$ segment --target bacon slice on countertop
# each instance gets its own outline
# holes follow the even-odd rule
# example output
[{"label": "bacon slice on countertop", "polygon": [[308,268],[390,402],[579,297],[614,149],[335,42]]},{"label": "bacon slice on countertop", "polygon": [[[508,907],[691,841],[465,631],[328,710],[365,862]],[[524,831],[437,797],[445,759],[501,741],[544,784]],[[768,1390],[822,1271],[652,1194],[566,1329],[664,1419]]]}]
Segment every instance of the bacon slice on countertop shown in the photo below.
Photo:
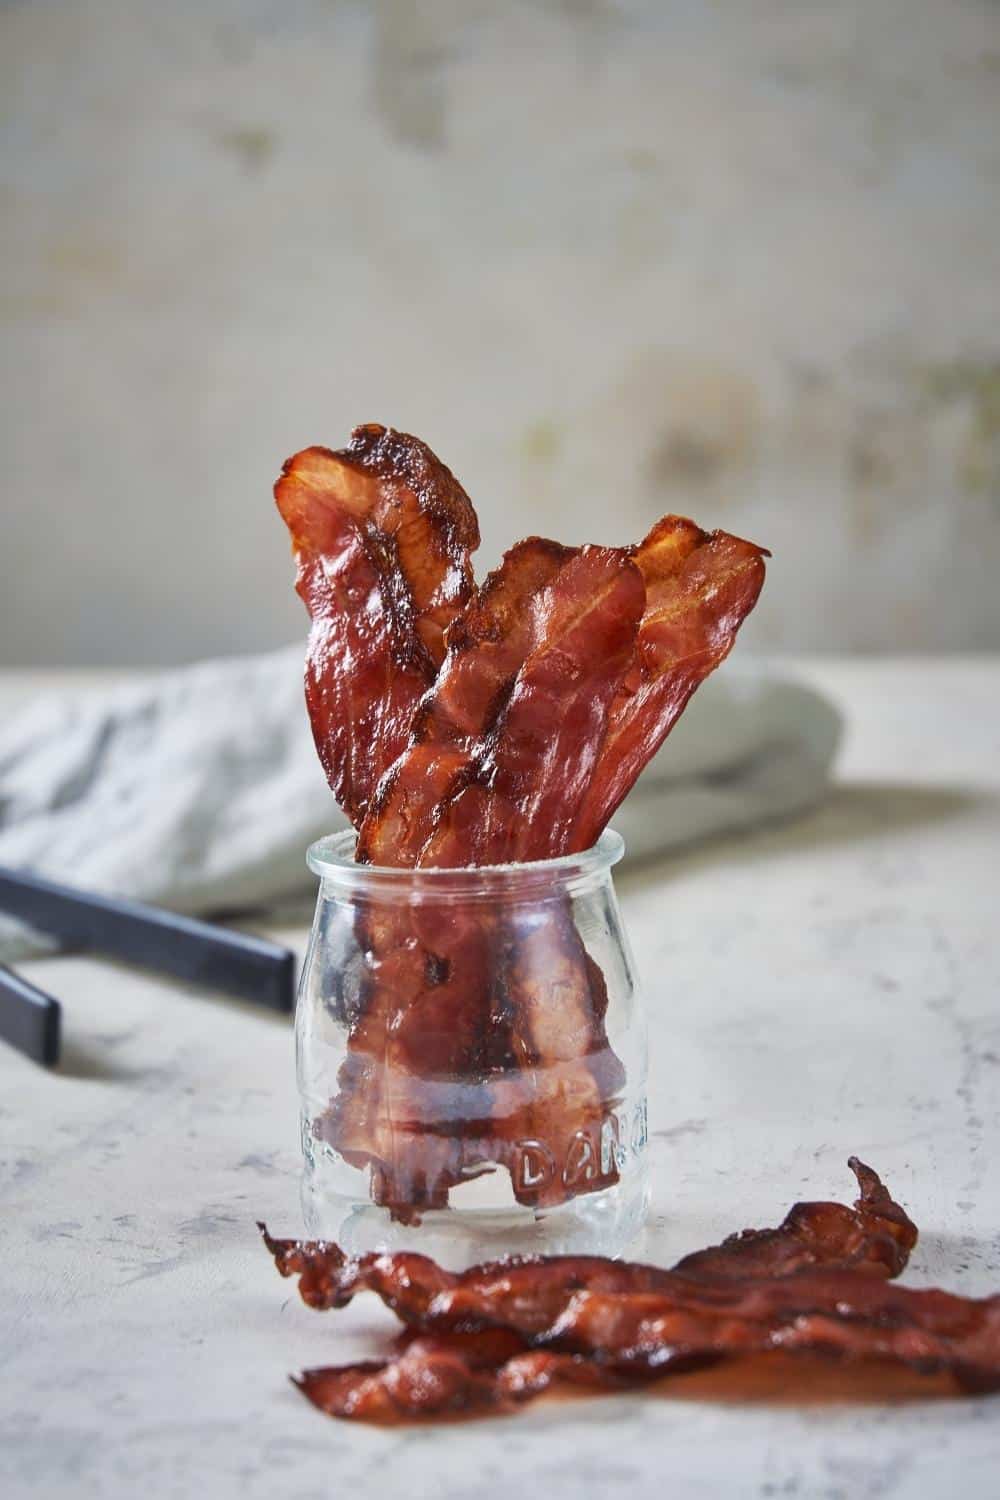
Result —
[{"label": "bacon slice on countertop", "polygon": [[900,1276],[916,1243],[919,1232],[902,1207],[895,1202],[875,1171],[852,1155],[847,1163],[856,1176],[860,1193],[852,1208],[833,1202],[795,1203],[778,1229],[746,1230],[730,1236],[720,1244],[685,1256],[673,1269],[678,1273],[700,1278],[785,1275],[814,1266],[829,1265],[863,1271],[886,1278]]},{"label": "bacon slice on countertop", "polygon": [[685,518],[668,515],[655,525],[634,554],[645,581],[646,599],[633,665],[612,708],[608,733],[568,847],[584,850],[594,843],[614,812],[670,732],[696,688],[730,652],[741,624],[757,602],[764,581],[766,549],[721,531],[706,533]]},{"label": "bacon slice on countertop", "polygon": [[926,1375],[949,1372],[963,1392],[978,1395],[1000,1390],[1000,1296],[978,1299],[894,1286],[854,1271],[811,1271],[776,1279],[729,1284],[730,1297],[724,1306],[691,1283],[687,1298],[638,1294],[617,1296],[580,1291],[557,1326],[532,1341],[549,1347],[527,1346],[497,1361],[498,1349],[477,1350],[477,1342],[498,1332],[420,1335],[387,1360],[305,1371],[295,1382],[312,1403],[329,1415],[387,1425],[427,1418],[508,1411],[557,1383],[605,1391],[643,1384],[726,1358],[777,1352],[907,1366]]},{"label": "bacon slice on countertop", "polygon": [[558,1382],[602,1390],[642,1382],[731,1356],[779,1351],[902,1364],[923,1372],[949,1371],[968,1392],[1000,1389],[1000,1297],[974,1299],[887,1284],[903,1269],[918,1230],[869,1167],[851,1158],[861,1193],[853,1209],[825,1202],[796,1204],[777,1229],[745,1232],[683,1259],[671,1271],[591,1257],[515,1258],[449,1274],[421,1255],[395,1254],[348,1259],[335,1245],[274,1240],[263,1234],[281,1275],[299,1274],[302,1299],[317,1308],[344,1306],[359,1289],[371,1289],[409,1325],[389,1359],[305,1372],[296,1382],[314,1404],[333,1415],[384,1424],[508,1409]]},{"label": "bacon slice on countertop", "polygon": [[443,633],[470,597],[473,583],[470,554],[479,544],[478,520],[468,497],[449,471],[419,439],[375,424],[356,428],[348,447],[338,452],[319,447],[305,449],[287,461],[274,489],[278,508],[290,531],[298,568],[297,587],[312,619],[306,666],[306,697],[317,751],[337,800],[355,825],[360,824],[378,779],[406,744],[415,706],[432,682],[444,652]]},{"label": "bacon slice on countertop", "polygon": [[635,1377],[623,1376],[612,1368],[583,1357],[527,1348],[521,1340],[499,1329],[470,1334],[402,1335],[389,1359],[306,1370],[292,1380],[314,1406],[332,1416],[386,1426],[433,1418],[443,1419],[508,1410],[559,1382],[592,1390],[620,1390],[636,1383]]},{"label": "bacon slice on countertop", "polygon": [[514,1257],[451,1273],[417,1252],[372,1253],[355,1259],[347,1256],[333,1243],[274,1240],[261,1225],[265,1244],[282,1276],[299,1275],[299,1294],[308,1305],[320,1309],[345,1306],[360,1291],[371,1290],[407,1324],[426,1330],[511,1326],[508,1307],[535,1322],[514,1330],[527,1337],[549,1325],[575,1293],[583,1289],[614,1294],[667,1292],[683,1281],[702,1283],[771,1278],[817,1268],[848,1269],[886,1279],[900,1275],[917,1240],[917,1228],[893,1199],[874,1170],[853,1157],[848,1160],[861,1192],[853,1207],[825,1201],[795,1203],[777,1229],[745,1230],[712,1247],[687,1255],[671,1269],[592,1256]]}]

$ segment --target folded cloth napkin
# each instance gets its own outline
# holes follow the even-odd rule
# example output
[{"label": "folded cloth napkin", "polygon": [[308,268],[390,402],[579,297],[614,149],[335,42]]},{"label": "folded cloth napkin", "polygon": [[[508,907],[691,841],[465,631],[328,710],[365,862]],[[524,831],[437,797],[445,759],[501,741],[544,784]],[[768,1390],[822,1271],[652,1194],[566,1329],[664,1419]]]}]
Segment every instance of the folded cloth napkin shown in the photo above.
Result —
[{"label": "folded cloth napkin", "polygon": [[[300,645],[256,657],[212,661],[104,688],[44,694],[0,724],[0,865],[23,868],[81,888],[147,900],[191,914],[263,908],[310,887],[303,852],[310,841],[347,824],[326,785],[313,746],[303,703]],[[815,802],[824,790],[840,736],[840,717],[832,704],[808,687],[778,679],[759,668],[731,664],[701,687],[681,721],[613,820],[633,856],[648,855],[692,840],[795,813]],[[46,941],[0,913],[0,962],[46,950]]]}]

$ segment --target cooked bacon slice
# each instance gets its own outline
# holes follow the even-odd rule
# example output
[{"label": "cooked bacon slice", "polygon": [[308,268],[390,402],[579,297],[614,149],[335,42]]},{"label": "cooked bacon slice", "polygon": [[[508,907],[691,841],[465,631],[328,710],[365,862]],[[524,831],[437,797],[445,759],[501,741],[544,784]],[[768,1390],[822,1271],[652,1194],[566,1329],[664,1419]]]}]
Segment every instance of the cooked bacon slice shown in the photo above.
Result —
[{"label": "cooked bacon slice", "polygon": [[587,849],[599,835],[643,769],[662,744],[697,687],[731,651],[739,627],[756,602],[764,581],[766,550],[722,531],[706,533],[685,518],[667,516],[656,524],[634,554],[645,581],[646,601],[633,665],[612,707],[608,733],[568,847]]},{"label": "cooked bacon slice", "polygon": [[330,1415],[386,1425],[427,1418],[502,1411],[540,1394],[556,1382],[599,1390],[643,1383],[726,1357],[780,1352],[902,1365],[928,1375],[947,1370],[969,1394],[1000,1390],[1000,1297],[976,1299],[889,1285],[855,1271],[809,1271],[778,1279],[728,1283],[725,1303],[689,1282],[688,1296],[577,1294],[558,1323],[532,1341],[557,1347],[522,1348],[500,1359],[504,1346],[493,1341],[508,1330],[418,1336],[391,1359],[358,1365],[307,1371],[295,1382],[315,1405]]},{"label": "cooked bacon slice", "polygon": [[617,1162],[602,1144],[602,1124],[619,1103],[625,1075],[603,1028],[606,996],[600,971],[587,956],[565,903],[550,900],[498,921],[482,902],[454,897],[449,903],[361,915],[370,937],[364,960],[367,999],[351,1022],[348,1051],[338,1077],[338,1092],[318,1126],[318,1133],[351,1163],[374,1168],[373,1199],[404,1222],[447,1203],[448,1192],[472,1172],[496,1163],[508,1168],[516,1198],[533,1207],[550,1206],[580,1192],[599,1190],[617,1181]]},{"label": "cooked bacon slice", "polygon": [[[497,1161],[509,1167],[517,1199],[540,1208],[617,1181],[617,1163],[601,1159],[601,1125],[619,1099],[624,1076],[604,1034],[604,980],[588,957],[565,904],[547,902],[523,913],[527,928],[509,932],[482,903],[462,912],[460,901],[445,921],[428,909],[405,909],[366,925],[366,959],[373,975],[364,1012],[353,1026],[338,1095],[320,1129],[348,1160],[374,1165],[374,1197],[400,1218],[446,1202],[448,1191],[472,1170]],[[629,662],[645,596],[641,575],[624,551],[590,546],[574,552],[536,537],[515,547],[448,633],[448,653],[438,679],[416,713],[413,742],[381,784],[358,839],[362,857],[376,863],[457,866],[543,856],[557,847],[576,810],[605,731],[608,707]],[[473,1114],[456,1129],[425,1120],[420,1099],[427,1078],[461,1080]],[[530,1160],[521,1142],[537,1142]]]},{"label": "cooked bacon slice", "polygon": [[618,1181],[617,1159],[604,1140],[604,1123],[620,1104],[626,1078],[622,1064],[612,1049],[604,1025],[607,996],[602,973],[585,951],[567,901],[555,900],[509,913],[494,965],[496,1019],[508,1032],[509,1063],[492,1079],[493,1134],[498,1146],[494,1157],[508,1167],[516,1200],[534,1208],[550,1207],[580,1193],[599,1191]]},{"label": "cooked bacon slice", "polygon": [[[494,1158],[500,1143],[491,1124],[492,1100],[479,1110],[481,1125],[470,1116],[457,1131],[453,1121],[441,1121],[443,1135],[419,1120],[420,1069],[429,1063],[427,1040],[442,1028],[465,1053],[437,1059],[439,1078],[449,1062],[451,1076],[472,1100],[487,1073],[508,1074],[514,1067],[506,1026],[493,1007],[495,932],[490,910],[477,903],[466,916],[456,901],[445,924],[435,924],[434,912],[390,911],[368,921],[363,945],[369,977],[364,1006],[351,1028],[348,1057],[341,1071],[339,1092],[320,1128],[333,1146],[357,1165],[373,1164],[373,1197],[397,1218],[412,1219],[420,1209],[446,1204],[448,1191],[483,1156]],[[510,550],[449,629],[447,656],[432,690],[422,699],[413,721],[412,743],[383,780],[359,834],[358,858],[373,864],[415,864],[437,813],[505,704],[516,676],[544,624],[537,605],[541,592],[575,552],[542,538],[530,538]],[[415,1180],[422,1185],[417,1201],[408,1201]]]},{"label": "cooked bacon slice", "polygon": [[524,660],[502,711],[472,758],[468,774],[436,813],[434,831],[418,855],[418,864],[438,867],[542,859],[567,853],[568,839],[605,737],[610,707],[632,657],[646,594],[640,571],[621,548],[584,547],[561,568],[539,597],[536,610],[544,623],[538,643]]},{"label": "cooked bacon slice", "polygon": [[455,899],[445,907],[428,904],[421,912],[405,906],[359,911],[359,921],[368,934],[364,962],[364,1002],[352,1022],[347,1055],[338,1074],[338,1092],[316,1126],[319,1135],[356,1166],[372,1168],[372,1199],[402,1222],[416,1222],[423,1211],[446,1206],[450,1188],[464,1180],[492,1149],[492,1102],[485,1080],[503,1038],[491,1024],[490,991],[492,969],[491,930],[478,903]]},{"label": "cooked bacon slice", "polygon": [[847,1163],[857,1178],[860,1194],[852,1208],[833,1202],[795,1203],[778,1229],[746,1230],[728,1237],[721,1244],[686,1256],[673,1268],[676,1272],[697,1278],[786,1275],[813,1266],[834,1266],[859,1270],[887,1278],[899,1277],[917,1240],[917,1229],[902,1207],[895,1203],[876,1172],[852,1155]]},{"label": "cooked bacon slice", "polygon": [[416,1252],[374,1253],[352,1260],[333,1243],[274,1240],[261,1225],[265,1243],[283,1277],[298,1274],[300,1295],[308,1305],[320,1309],[345,1306],[359,1291],[371,1290],[405,1322],[426,1331],[512,1325],[509,1308],[530,1321],[514,1330],[528,1337],[548,1326],[578,1290],[628,1295],[669,1291],[686,1282],[712,1283],[789,1275],[809,1269],[849,1269],[883,1279],[899,1276],[917,1239],[917,1228],[891,1196],[873,1169],[853,1157],[848,1160],[861,1192],[853,1207],[825,1201],[795,1203],[778,1228],[743,1231],[714,1246],[685,1257],[670,1269],[591,1256],[521,1257],[482,1264],[454,1274]]},{"label": "cooked bacon slice", "polygon": [[290,531],[298,569],[297,588],[312,618],[306,670],[306,695],[317,751],[337,800],[354,823],[360,824],[380,775],[406,745],[415,706],[431,684],[444,653],[443,633],[472,593],[470,554],[479,544],[478,523],[470,501],[448,469],[417,438],[372,424],[357,428],[348,447],[338,452],[319,447],[307,448],[287,461],[274,490],[278,507]]},{"label": "cooked bacon slice", "polygon": [[574,550],[535,536],[507,551],[499,568],[489,575],[448,630],[446,654],[433,686],[417,707],[411,727],[411,743],[384,778],[359,833],[358,858],[366,863],[402,866],[415,864],[432,829],[435,815],[459,776],[464,772],[505,706],[520,668],[540,637],[547,619],[538,607],[543,589],[574,554]]},{"label": "cooked bacon slice", "polygon": [[[309,448],[288,461],[275,491],[299,563],[298,588],[312,616],[306,697],[319,754],[337,798],[359,828],[358,859],[379,865],[455,867],[543,859],[590,843],[701,677],[725,654],[761,583],[760,549],[672,516],[659,523],[639,549],[571,548],[533,537],[515,547],[477,593],[468,556],[480,540],[472,505],[451,474],[418,440],[380,426],[359,427],[345,451]],[[352,1006],[348,1056],[340,1072],[339,1091],[316,1130],[354,1165],[371,1168],[372,1196],[402,1220],[447,1203],[450,1188],[496,1163],[509,1167],[518,1201],[542,1208],[617,1180],[615,1155],[602,1149],[602,1130],[622,1091],[622,1070],[604,1032],[605,987],[565,907],[551,902],[530,934],[513,934],[493,912],[454,909],[447,921],[422,911],[358,910],[356,934],[365,965]],[[430,1119],[428,1097],[448,1099],[442,1118]],[[536,1159],[526,1163],[524,1140],[536,1143]]]},{"label": "cooked bacon slice", "polygon": [[532,1335],[532,1343],[547,1344],[643,1373],[661,1370],[680,1357],[784,1351],[839,1354],[850,1358],[895,1360],[929,1372],[951,1369],[961,1382],[985,1389],[993,1382],[1000,1386],[1000,1296],[982,1299],[966,1298],[941,1291],[905,1288],[853,1270],[818,1268],[776,1278],[749,1278],[715,1283],[681,1279],[668,1291],[624,1296],[584,1290],[571,1297],[553,1323]]},{"label": "cooked bacon slice", "polygon": [[306,1370],[292,1381],[315,1406],[331,1416],[389,1426],[430,1418],[440,1419],[502,1411],[531,1398],[557,1382],[594,1390],[621,1389],[636,1380],[581,1356],[526,1349],[522,1341],[500,1329],[470,1334],[402,1336],[391,1358],[343,1366]]},{"label": "cooked bacon slice", "polygon": [[642,576],[624,549],[588,547],[573,551],[534,537],[511,551],[449,633],[447,655],[436,682],[415,715],[413,743],[388,772],[359,836],[359,856],[367,862],[452,867],[542,858],[563,852],[605,734],[609,708],[630,663],[646,596]]},{"label": "cooked bacon slice", "polygon": [[450,1274],[419,1254],[373,1255],[350,1261],[335,1245],[264,1239],[282,1275],[299,1274],[302,1299],[317,1308],[342,1307],[361,1289],[371,1289],[409,1325],[390,1359],[306,1372],[296,1382],[314,1404],[333,1415],[381,1423],[508,1409],[558,1381],[597,1389],[641,1382],[728,1356],[774,1352],[817,1354],[855,1361],[890,1361],[927,1373],[948,1370],[967,1391],[1000,1390],[1000,1297],[975,1299],[890,1285],[916,1240],[917,1230],[871,1169],[851,1158],[861,1194],[853,1209],[830,1203],[796,1204],[778,1229],[746,1232],[682,1260],[672,1271],[590,1257],[511,1259]]}]

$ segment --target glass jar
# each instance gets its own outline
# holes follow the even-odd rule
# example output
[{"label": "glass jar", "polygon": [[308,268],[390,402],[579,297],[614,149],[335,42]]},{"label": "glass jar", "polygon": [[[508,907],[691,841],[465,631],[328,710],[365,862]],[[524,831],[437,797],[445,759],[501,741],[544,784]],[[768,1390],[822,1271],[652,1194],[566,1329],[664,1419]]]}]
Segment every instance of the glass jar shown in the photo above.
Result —
[{"label": "glass jar", "polygon": [[515,1251],[618,1253],[642,1226],[646,1205],[646,1022],[610,873],[625,846],[610,829],[592,849],[578,855],[514,865],[452,869],[384,869],[355,863],[353,831],[324,838],[309,849],[308,862],[321,881],[312,933],[299,987],[296,1033],[304,1169],[303,1210],[308,1232],[354,1251],[407,1245],[454,1264]]}]

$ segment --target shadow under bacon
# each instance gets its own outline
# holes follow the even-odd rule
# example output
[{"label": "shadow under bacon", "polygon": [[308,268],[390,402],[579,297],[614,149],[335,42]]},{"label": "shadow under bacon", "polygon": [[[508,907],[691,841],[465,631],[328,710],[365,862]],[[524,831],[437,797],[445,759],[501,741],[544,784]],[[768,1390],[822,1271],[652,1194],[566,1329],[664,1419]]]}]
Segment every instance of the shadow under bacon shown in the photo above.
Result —
[{"label": "shadow under bacon", "polygon": [[[359,830],[357,857],[361,863],[412,868],[456,868],[538,860],[587,850],[671,728],[696,687],[727,654],[764,581],[763,549],[675,516],[662,519],[638,548],[568,547],[536,537],[517,544],[477,590],[471,584],[469,552],[479,541],[474,512],[448,470],[416,439],[369,425],[340,454],[312,448],[289,461],[275,491],[299,561],[299,587],[313,620],[307,663],[307,700],[317,746],[332,788]],[[540,1209],[613,1184],[618,1167],[601,1156],[601,1130],[620,1101],[625,1076],[605,1031],[606,986],[578,933],[567,898],[539,902],[532,912],[457,898],[448,906],[359,902],[355,926],[362,971],[336,1096],[314,1128],[346,1160],[370,1171],[372,1198],[404,1222],[447,1204],[450,1189],[491,1166],[507,1167],[517,1201]],[[561,1170],[525,1170],[524,1140]]]}]

